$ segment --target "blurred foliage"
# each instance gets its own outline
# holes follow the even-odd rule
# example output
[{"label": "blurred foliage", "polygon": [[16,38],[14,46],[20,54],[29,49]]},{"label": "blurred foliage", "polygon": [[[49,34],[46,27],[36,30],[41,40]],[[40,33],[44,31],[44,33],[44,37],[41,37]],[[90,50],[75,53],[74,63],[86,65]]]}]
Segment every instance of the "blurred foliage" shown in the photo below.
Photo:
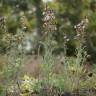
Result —
[{"label": "blurred foliage", "polygon": [[[31,46],[33,47],[31,48],[36,49],[37,46],[38,48],[38,40],[41,40],[42,36],[43,33],[44,35],[42,24],[42,12],[46,4],[51,8],[53,8],[56,14],[55,14],[57,18],[57,33],[56,31],[53,35],[55,42],[57,42],[58,43],[56,51],[53,51],[59,53],[62,51],[63,45],[63,38],[66,33],[67,35],[67,36],[70,40],[68,43],[68,55],[73,55],[75,48],[75,44],[74,39],[73,39],[76,33],[74,29],[74,25],[78,23],[80,20],[86,16],[87,16],[89,20],[89,24],[87,29],[86,31],[88,36],[86,36],[87,38],[87,46],[89,54],[91,54],[93,59],[95,59],[96,53],[96,41],[95,43],[96,37],[96,18],[95,20],[96,14],[96,0],[54,0],[51,2],[44,3],[43,0],[0,0],[0,18],[3,17],[7,18],[6,19],[6,26],[8,30],[6,31],[9,31],[5,33],[0,31],[0,52],[4,53],[5,52],[7,46],[5,41],[2,41],[2,39],[5,35],[9,34],[11,37],[18,33],[19,31],[23,31],[26,36],[27,39],[31,39]],[[20,19],[23,17],[24,17],[22,20]],[[1,24],[2,24],[1,20],[0,23]],[[32,44],[36,44],[34,45],[32,45]],[[35,34],[35,39],[34,37]],[[36,43],[33,43],[34,42]],[[71,53],[73,54],[70,54]]]},{"label": "blurred foliage", "polygon": [[[87,55],[92,54],[93,59],[95,59],[96,51],[96,41],[95,43],[96,37],[96,21],[95,17],[96,13],[96,0],[54,0],[51,2],[43,3],[43,1],[39,0],[0,0],[0,51],[2,54],[6,54],[9,61],[6,69],[6,67],[5,66],[4,73],[6,78],[5,82],[4,82],[7,87],[4,89],[7,89],[8,85],[11,80],[13,80],[13,82],[12,86],[9,86],[9,90],[12,87],[11,91],[14,91],[14,89],[16,86],[19,87],[15,89],[16,90],[20,90],[18,91],[19,95],[23,91],[25,91],[25,95],[24,96],[26,95],[26,91],[28,92],[32,91],[32,93],[35,91],[40,91],[45,89],[41,89],[41,85],[48,90],[49,90],[49,92],[43,91],[44,92],[48,94],[46,96],[54,96],[51,94],[53,93],[50,89],[50,85],[57,88],[61,90],[59,91],[66,91],[73,92],[73,91],[81,89],[87,87],[96,89],[96,73],[94,72],[95,68],[93,71],[87,70],[83,64],[87,63]],[[21,68],[23,63],[23,56],[25,56],[26,51],[31,51],[27,53],[34,53],[33,50],[38,51],[39,44],[41,44],[44,48],[43,61],[43,65],[42,67],[44,76],[42,82],[38,82],[38,80],[34,78],[32,78],[26,75],[24,76],[23,80],[18,78],[20,75]],[[78,40],[73,39],[77,34],[73,26],[78,24],[78,22],[82,23],[82,18],[86,17],[86,15],[89,20],[89,24],[87,29],[86,30],[86,44],[88,52],[88,54],[87,53],[82,46],[76,46],[76,45],[82,38]],[[62,74],[58,75],[55,74],[53,68],[56,62],[54,57],[55,57],[53,53],[59,54],[64,51],[64,59],[62,62],[63,67],[63,71]],[[45,14],[44,19],[42,14],[46,4],[50,7],[47,11],[49,12]],[[68,56],[69,55],[75,55],[75,59],[66,56],[66,52]],[[2,91],[2,87],[1,85],[0,91]],[[50,8],[54,9],[54,11],[50,9]],[[20,83],[19,81],[20,79],[21,81]],[[54,15],[56,15],[56,19],[55,16]],[[43,20],[46,19],[45,21]],[[55,18],[56,20],[54,21]],[[44,38],[42,37],[45,36]],[[20,86],[19,85],[21,82]]]}]

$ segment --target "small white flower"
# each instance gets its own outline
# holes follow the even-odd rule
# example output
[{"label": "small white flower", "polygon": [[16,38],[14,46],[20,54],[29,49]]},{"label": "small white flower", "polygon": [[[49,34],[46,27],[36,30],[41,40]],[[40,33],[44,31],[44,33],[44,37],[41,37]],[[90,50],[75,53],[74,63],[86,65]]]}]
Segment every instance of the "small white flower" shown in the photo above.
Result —
[{"label": "small white flower", "polygon": [[77,37],[81,36],[79,35],[81,34],[77,34]]},{"label": "small white flower", "polygon": [[67,39],[67,36],[64,36],[64,39]]},{"label": "small white flower", "polygon": [[46,15],[44,19],[44,21],[46,21],[50,20],[50,16],[48,15]]},{"label": "small white flower", "polygon": [[70,39],[68,39],[70,38],[66,39],[67,43]]}]

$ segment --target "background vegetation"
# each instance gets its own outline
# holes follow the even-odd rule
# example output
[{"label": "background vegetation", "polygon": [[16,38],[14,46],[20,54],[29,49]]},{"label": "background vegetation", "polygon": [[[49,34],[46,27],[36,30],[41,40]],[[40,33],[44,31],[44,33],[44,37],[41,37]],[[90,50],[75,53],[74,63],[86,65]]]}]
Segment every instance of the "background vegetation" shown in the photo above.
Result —
[{"label": "background vegetation", "polygon": [[[87,30],[86,30],[88,34],[87,38],[88,42],[87,43],[89,54],[91,54],[96,55],[96,50],[95,46],[96,46],[95,42],[96,26],[96,19],[95,21],[96,13],[96,1],[94,0],[90,1],[92,0],[55,0],[48,2],[45,0],[50,8],[54,9],[57,19],[57,27],[58,29],[56,33],[54,33],[54,37],[56,41],[57,43],[58,41],[58,51],[62,50],[62,43],[63,41],[61,37],[63,37],[65,33],[67,34],[70,41],[68,44],[69,47],[68,54],[71,55],[74,53],[74,40],[70,39],[77,33],[75,33],[74,28],[73,26],[77,24],[80,20],[86,16],[88,17],[89,21],[90,22],[88,26],[89,26]],[[0,15],[1,19],[0,23],[1,27],[3,26],[4,22],[2,21],[2,17],[6,18],[6,24],[8,29],[6,34],[12,35],[12,36],[17,34],[19,30],[20,31],[24,31],[24,34],[26,34],[26,40],[27,38],[29,42],[38,42],[37,37],[38,39],[38,35],[41,39],[43,33],[42,24],[42,13],[45,6],[45,2],[40,0],[0,0]],[[2,40],[1,40],[0,39],[0,49],[2,53],[5,53],[6,47],[9,47],[5,39],[4,44]],[[4,31],[0,36],[1,39],[4,38],[5,38]],[[34,50],[35,45],[31,43],[31,48],[32,46]],[[24,15],[24,18],[21,17]],[[22,22],[23,24],[20,23]],[[20,19],[21,18],[23,19]],[[35,34],[35,37],[34,36]],[[94,56],[93,57],[94,59]]]}]

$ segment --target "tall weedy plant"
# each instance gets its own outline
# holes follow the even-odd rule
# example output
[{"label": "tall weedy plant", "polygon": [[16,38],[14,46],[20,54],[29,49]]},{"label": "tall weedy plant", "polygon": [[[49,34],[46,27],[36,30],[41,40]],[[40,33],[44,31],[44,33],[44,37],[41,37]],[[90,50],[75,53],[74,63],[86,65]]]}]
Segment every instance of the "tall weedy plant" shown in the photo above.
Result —
[{"label": "tall weedy plant", "polygon": [[[55,14],[53,10],[47,7],[46,7],[43,13],[44,19],[43,17],[44,25],[43,23],[44,33],[44,37],[43,35],[44,43],[43,41],[44,48],[43,63],[42,67],[43,65],[43,71],[44,75],[43,73],[44,78],[43,83],[44,81],[44,88],[48,88],[47,90],[51,89],[48,87],[50,87],[50,76],[52,75],[52,71],[55,61],[55,59],[52,53],[54,48],[54,44],[52,42],[53,40],[52,35],[54,31],[55,33],[56,29],[56,25]],[[51,96],[51,93],[50,92],[46,92],[46,96]],[[41,94],[44,95],[45,96],[45,94]]]},{"label": "tall weedy plant", "polygon": [[[10,46],[5,50],[7,50],[6,55],[8,62],[9,63],[5,64],[3,71],[5,79],[4,82],[4,88],[5,86],[3,94],[5,96],[9,94],[10,96],[10,93],[8,89],[9,87],[10,89],[10,85],[14,84],[13,85],[14,92],[12,92],[14,96],[15,94],[20,95],[21,91],[20,93],[20,87],[19,82],[20,82],[19,78],[21,73],[23,61],[24,56],[23,45],[24,36],[24,32],[21,30],[21,31],[17,33],[19,34],[13,35],[8,35],[9,37],[10,38],[6,38],[6,39]],[[5,35],[6,35],[10,33],[6,32]]]}]

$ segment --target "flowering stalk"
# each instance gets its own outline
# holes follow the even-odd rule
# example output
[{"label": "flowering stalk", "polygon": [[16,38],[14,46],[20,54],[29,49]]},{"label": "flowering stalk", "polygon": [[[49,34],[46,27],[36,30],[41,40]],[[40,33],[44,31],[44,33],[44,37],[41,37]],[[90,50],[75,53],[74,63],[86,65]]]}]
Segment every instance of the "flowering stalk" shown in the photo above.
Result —
[{"label": "flowering stalk", "polygon": [[50,32],[53,32],[57,30],[56,26],[56,22],[55,15],[53,10],[47,7],[46,6],[44,13],[43,11],[44,18],[43,19],[44,23],[43,26],[45,33],[45,35],[48,35],[49,33],[53,34]]},{"label": "flowering stalk", "polygon": [[2,32],[5,33],[3,32],[8,32],[6,24],[6,19],[3,15],[1,18],[0,16],[0,30],[4,31]]},{"label": "flowering stalk", "polygon": [[73,27],[76,29],[77,34],[77,38],[78,38],[80,42],[80,46],[85,47],[83,45],[87,44],[86,43],[86,34],[85,30],[88,24],[88,22],[89,22],[87,17],[86,17],[82,20],[81,21],[81,22]]},{"label": "flowering stalk", "polygon": [[[19,47],[20,44],[22,48],[23,39],[24,41],[24,36],[23,32],[19,32],[15,35],[11,35],[11,33],[9,36],[9,32],[8,34],[7,32],[3,38],[3,41],[5,41],[9,42],[8,52],[7,50],[6,55],[7,59],[8,57],[8,62],[6,66],[4,67],[4,71],[5,79],[6,79],[4,83],[5,85],[5,89],[3,90],[6,91],[8,86],[11,82],[13,79],[14,83],[14,88],[16,83],[18,85],[19,83],[18,84],[20,74],[23,61],[24,52],[23,51],[23,47],[21,52],[21,49],[20,51],[18,47]],[[4,94],[8,94],[5,92],[4,93]],[[20,89],[19,86],[18,87],[18,89]],[[14,93],[15,95],[15,90]],[[20,92],[19,93],[20,95]]]},{"label": "flowering stalk", "polygon": [[76,29],[77,35],[77,39],[79,40],[79,44],[77,45],[76,54],[76,63],[75,61],[76,65],[76,85],[77,91],[78,91],[80,84],[80,79],[81,75],[79,74],[81,74],[83,70],[83,66],[86,61],[87,53],[85,48],[86,46],[86,31],[85,30],[88,24],[88,18],[86,17],[82,20],[81,21],[81,22],[73,27]]},{"label": "flowering stalk", "polygon": [[[56,25],[55,14],[53,10],[47,7],[46,7],[43,13],[44,19],[43,17],[44,25],[43,23],[44,33],[43,38],[45,39],[44,44],[43,42],[45,50],[43,51],[45,52],[43,58],[44,56],[43,60],[43,64],[44,78],[44,85],[45,87],[43,88],[48,88],[49,86],[50,82],[49,84],[50,76],[51,71],[52,73],[52,68],[54,64],[54,58],[52,52],[54,48],[53,47],[52,41],[53,37],[52,39],[52,34],[55,30],[56,32],[57,27],[56,29]],[[51,93],[48,92],[47,95],[50,96]],[[49,89],[46,90],[48,91]]]}]

